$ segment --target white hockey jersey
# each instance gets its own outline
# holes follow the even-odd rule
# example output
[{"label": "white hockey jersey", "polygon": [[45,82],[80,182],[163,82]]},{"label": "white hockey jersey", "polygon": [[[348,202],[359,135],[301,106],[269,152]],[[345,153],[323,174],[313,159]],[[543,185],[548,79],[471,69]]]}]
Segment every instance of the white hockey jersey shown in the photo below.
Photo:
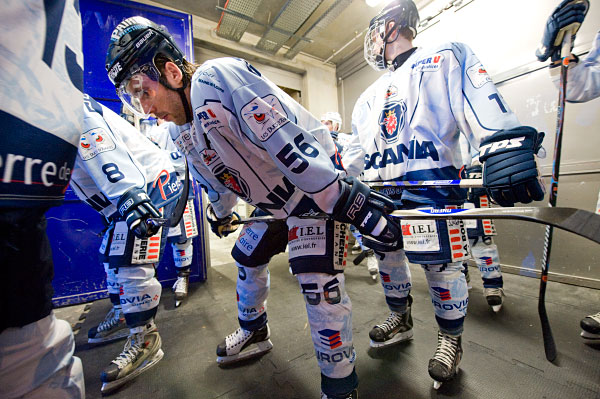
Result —
[{"label": "white hockey jersey", "polygon": [[[179,150],[187,156],[194,177],[203,176],[205,181],[218,194],[224,187],[245,201],[277,217],[287,217],[308,194],[324,212],[331,212],[339,196],[338,173],[333,162],[336,152],[335,144],[325,126],[274,84],[263,77],[257,70],[244,60],[233,58],[222,58],[205,62],[192,76],[191,97],[194,116],[192,129],[187,124],[172,136]],[[217,217],[223,217],[229,214],[234,204],[232,196],[221,192],[216,204],[211,198]]]},{"label": "white hockey jersey", "polygon": [[75,158],[83,119],[81,106],[83,97],[83,79],[82,30],[80,16],[73,0],[58,2],[35,0],[8,0],[2,2],[0,22],[0,124],[2,131],[0,139],[0,207],[54,206],[62,203]]},{"label": "white hockey jersey", "polygon": [[[595,36],[594,42],[590,51],[583,60],[581,60],[576,64],[571,64],[568,71],[567,92],[566,100],[570,102],[585,102],[600,97],[600,31]],[[560,67],[551,68],[552,80],[558,88],[560,79]]]},{"label": "white hockey jersey", "polygon": [[[381,182],[395,180],[450,180],[459,178],[459,171],[463,164],[458,137],[462,131],[472,147],[478,150],[481,139],[501,129],[509,129],[519,125],[519,121],[500,95],[484,67],[469,47],[461,43],[450,42],[429,48],[418,48],[395,72],[387,72],[371,85],[357,100],[352,115],[353,138],[342,162],[350,175],[357,173],[349,169],[355,158],[364,158],[364,182]],[[466,197],[466,190],[454,189],[422,189],[403,192],[402,199],[426,203],[444,202],[459,203]]]},{"label": "white hockey jersey", "polygon": [[157,208],[177,199],[180,195],[178,177],[168,152],[160,149],[125,120],[115,113],[86,95],[84,99],[84,128],[79,144],[78,152],[72,176],[71,186],[78,197],[108,218],[118,216],[116,205],[120,196],[132,188],[140,188],[146,191]]}]

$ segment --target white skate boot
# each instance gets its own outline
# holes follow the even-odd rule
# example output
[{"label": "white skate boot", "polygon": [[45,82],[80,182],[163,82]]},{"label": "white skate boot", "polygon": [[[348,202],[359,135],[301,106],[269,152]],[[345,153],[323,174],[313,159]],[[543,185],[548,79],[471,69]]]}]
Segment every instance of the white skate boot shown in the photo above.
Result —
[{"label": "white skate boot", "polygon": [[88,332],[88,343],[92,343],[94,344],[108,342],[126,337],[129,333],[129,329],[126,324],[125,318],[122,309],[113,307],[107,314],[104,320],[96,326],[91,328]]},{"label": "white skate boot", "polygon": [[584,341],[589,344],[600,344],[600,312],[593,315],[590,315],[581,320],[580,325],[582,329],[581,336]]},{"label": "white skate boot", "polygon": [[441,386],[443,382],[447,382],[453,379],[459,370],[459,365],[462,355],[461,336],[451,336],[438,331],[438,339],[436,351],[432,359],[430,359],[428,368],[429,374],[434,381],[433,388],[437,390]]},{"label": "white skate boot", "polygon": [[253,357],[261,355],[271,350],[273,346],[270,340],[270,331],[268,325],[267,325],[255,331],[246,330],[240,327],[234,332],[226,337],[217,347],[217,363],[224,365],[236,362]]},{"label": "white skate boot", "polygon": [[353,391],[347,394],[340,396],[339,395],[333,396],[329,396],[321,391],[321,399],[357,399],[358,397],[357,391],[355,388]]},{"label": "white skate boot", "polygon": [[391,312],[386,321],[373,327],[369,333],[370,341],[370,346],[374,348],[378,348],[409,340],[413,337],[413,323],[411,313],[412,296],[408,295],[408,304],[406,313]]},{"label": "white skate boot", "polygon": [[189,272],[185,273],[179,272],[177,279],[172,288],[174,292],[175,296],[175,308],[179,307],[182,301],[186,298],[188,293],[189,277]]},{"label": "white skate boot", "polygon": [[101,374],[101,379],[103,383],[101,391],[104,394],[110,393],[156,364],[163,358],[164,354],[161,348],[161,339],[154,322],[152,321],[143,326],[130,329],[130,334],[122,352],[111,363]]},{"label": "white skate boot", "polygon": [[376,281],[379,273],[379,269],[377,260],[375,256],[376,255],[371,255],[367,257],[367,268],[373,280]]},{"label": "white skate boot", "polygon": [[504,293],[503,288],[484,288],[484,295],[488,303],[492,308],[494,312],[499,312],[501,308],[503,303]]}]

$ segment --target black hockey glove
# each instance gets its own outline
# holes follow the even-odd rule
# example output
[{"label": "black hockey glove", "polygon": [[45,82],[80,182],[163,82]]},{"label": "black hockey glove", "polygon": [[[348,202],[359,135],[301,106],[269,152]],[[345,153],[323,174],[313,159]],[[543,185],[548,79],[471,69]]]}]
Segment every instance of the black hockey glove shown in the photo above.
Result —
[{"label": "black hockey glove", "polygon": [[538,153],[544,136],[542,132],[538,133],[533,127],[521,126],[511,129],[498,131],[481,142],[479,159],[483,164],[483,183],[490,197],[501,206],[513,206],[515,202],[529,203],[533,200],[542,200],[544,196],[544,186],[540,181],[534,154]]},{"label": "black hockey glove", "polygon": [[[481,165],[478,161],[476,164],[466,167],[464,171],[468,179],[482,179],[483,174]],[[467,200],[474,203],[477,202],[480,197],[487,194],[487,190],[484,187],[470,188],[467,194]]]},{"label": "black hockey glove", "polygon": [[559,60],[561,55],[560,52],[564,34],[567,27],[572,30],[572,43],[574,42],[576,33],[584,19],[589,8],[589,0],[565,0],[560,3],[547,20],[540,46],[536,51],[536,56],[540,62],[544,62],[550,57],[553,62]]},{"label": "black hockey glove", "polygon": [[220,238],[225,237],[234,232],[239,228],[239,224],[233,224],[233,222],[241,220],[239,216],[236,212],[232,212],[231,214],[227,216],[222,218],[218,218],[214,212],[211,204],[209,204],[207,208],[207,219],[210,225],[212,232]]},{"label": "black hockey glove", "polygon": [[129,228],[138,238],[146,238],[156,234],[161,227],[147,222],[147,218],[161,218],[162,216],[152,203],[146,192],[138,188],[134,188],[129,190],[120,197],[117,204],[118,211],[125,220]]},{"label": "black hockey glove", "polygon": [[332,216],[334,220],[354,225],[361,233],[384,243],[395,243],[401,239],[401,228],[398,222],[394,221],[392,217],[386,215],[396,208],[392,200],[386,196],[371,189],[365,184],[353,177],[350,177],[339,181],[341,191],[341,195],[333,209]]}]

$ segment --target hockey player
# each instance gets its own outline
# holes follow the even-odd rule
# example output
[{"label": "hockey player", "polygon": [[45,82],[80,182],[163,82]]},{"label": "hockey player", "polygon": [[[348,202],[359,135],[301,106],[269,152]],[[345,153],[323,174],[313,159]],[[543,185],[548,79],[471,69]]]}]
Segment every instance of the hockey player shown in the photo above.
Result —
[{"label": "hockey player", "polygon": [[[498,92],[484,68],[468,46],[461,43],[448,42],[426,48],[415,48],[412,43],[419,20],[417,8],[411,0],[395,0],[388,4],[371,22],[365,37],[365,59],[378,71],[388,70],[359,97],[353,112],[353,133],[360,142],[355,155],[365,159],[364,179],[370,183],[397,180],[449,180],[458,178],[462,162],[459,145],[459,135],[462,131],[471,145],[480,151],[480,160],[483,164],[484,184],[493,200],[504,206],[543,199],[544,194],[534,156],[540,147],[543,135],[533,128],[521,126]],[[470,256],[468,241],[462,221],[402,221],[404,249],[409,260],[422,266],[426,275],[439,328],[437,349],[429,363],[429,373],[436,387],[455,376],[462,354],[461,338],[468,300],[467,282],[462,272],[462,260]],[[407,209],[425,207],[441,208],[461,206],[467,196],[465,190],[427,188],[420,190],[406,190],[393,196]],[[407,280],[406,272],[388,273],[389,284],[404,286]],[[388,268],[380,262],[380,273]],[[400,268],[405,269],[405,263],[399,260]]]},{"label": "hockey player", "polygon": [[[547,21],[540,47],[536,52],[537,57],[542,63],[551,57],[550,72],[554,82],[558,86],[559,80],[561,40],[556,45],[556,38],[562,37],[567,29],[576,28],[572,33],[572,45],[575,40],[575,35],[581,23],[583,22],[589,8],[589,2],[585,0],[565,0],[560,3],[550,16]],[[600,96],[600,32],[597,32],[593,45],[585,59],[581,60],[573,54],[570,55],[567,84],[566,101],[575,103],[588,101]],[[580,325],[582,329],[581,336],[584,342],[594,344],[600,343],[600,312],[587,316],[581,320]],[[595,212],[600,213],[600,192]]]},{"label": "hockey player", "polygon": [[[342,120],[339,113],[330,111],[321,116],[321,123],[327,127],[336,145],[340,159],[342,159],[349,140],[349,135],[342,133],[341,135]],[[352,262],[356,265],[360,264],[367,257],[367,268],[373,280],[376,280],[379,272],[377,261],[375,258],[373,250],[363,245],[362,240],[362,235],[355,227],[351,226],[350,230],[355,238],[357,244],[352,248],[353,254],[356,247],[358,255]]]},{"label": "hockey player", "polygon": [[50,207],[62,205],[77,150],[83,120],[82,103],[83,62],[80,18],[76,1],[49,2],[38,0],[3,1],[0,19],[0,93],[0,123],[2,131],[0,138],[0,262],[2,286],[0,293],[0,398],[85,398],[82,362],[74,356],[75,342],[69,322],[55,318],[52,308],[54,264],[46,227],[45,213]]},{"label": "hockey player", "polygon": [[[171,217],[181,193],[178,177],[168,153],[159,149],[125,120],[85,94],[84,99],[84,128],[72,177],[72,187],[78,196],[107,218],[110,224],[104,236],[100,249],[107,277],[111,302],[116,306],[121,306],[129,331],[129,336],[123,350],[102,373],[102,393],[109,393],[154,365],[162,359],[161,339],[154,320],[158,307],[162,288],[155,276],[155,265],[160,261],[168,230],[152,222],[151,218]],[[98,339],[103,331],[96,331]]]},{"label": "hockey player", "polygon": [[[320,122],[244,60],[233,58],[211,60],[198,67],[186,61],[168,33],[152,22],[136,16],[124,21],[114,30],[107,54],[106,69],[122,100],[140,114],[152,114],[181,126],[194,122],[192,127],[175,138],[175,143],[194,168],[206,170],[225,187],[247,202],[277,218],[286,218],[288,234],[268,235],[271,246],[289,244],[290,264],[304,295],[313,342],[321,372],[322,398],[355,398],[358,381],[354,368],[355,354],[352,343],[351,304],[344,286],[343,264],[345,260],[345,224],[331,220],[305,219],[298,216],[314,212],[328,212],[335,220],[354,224],[364,233],[384,242],[395,242],[399,236],[399,227],[384,212],[394,205],[383,196],[379,196],[357,180],[342,181],[330,159],[336,153],[333,140]],[[240,251],[244,254],[261,244],[266,235],[260,230],[248,237]],[[215,216],[226,221],[233,207],[219,208],[212,206]]]},{"label": "hockey player", "polygon": [[[167,240],[171,244],[173,252],[173,259],[177,273],[177,279],[172,288],[175,295],[175,307],[179,307],[181,303],[188,295],[189,277],[191,270],[191,264],[193,260],[193,239],[198,236],[198,229],[195,215],[194,196],[193,186],[190,183],[187,204],[182,218],[178,226],[170,227]],[[147,137],[160,148],[166,150],[170,154],[171,160],[183,179],[185,175],[185,164],[183,155],[178,151],[170,137],[169,128],[168,124],[159,119],[154,127],[145,132]]]}]

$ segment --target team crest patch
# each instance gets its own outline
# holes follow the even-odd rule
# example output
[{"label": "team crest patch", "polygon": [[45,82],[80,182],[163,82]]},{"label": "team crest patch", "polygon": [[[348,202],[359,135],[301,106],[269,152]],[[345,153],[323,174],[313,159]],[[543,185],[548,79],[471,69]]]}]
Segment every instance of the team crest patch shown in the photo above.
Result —
[{"label": "team crest patch", "polygon": [[492,81],[486,70],[481,63],[479,63],[467,69],[467,75],[473,86],[477,89],[481,87],[487,83]]},{"label": "team crest patch", "polygon": [[219,165],[213,172],[215,177],[227,188],[233,192],[247,202],[251,202],[250,191],[248,186],[244,179],[241,178],[239,172],[224,165]]},{"label": "team crest patch", "polygon": [[254,134],[263,142],[270,138],[277,130],[289,122],[287,114],[278,98],[273,95],[268,95],[262,98],[256,97],[242,108],[241,113],[243,119]]},{"label": "team crest patch", "polygon": [[202,159],[206,166],[210,166],[211,165],[219,158],[217,152],[211,149],[205,149],[201,151],[201,153]]},{"label": "team crest patch", "polygon": [[83,160],[86,161],[91,159],[101,153],[115,149],[115,144],[107,132],[101,128],[95,128],[81,135],[79,146],[79,153]]},{"label": "team crest patch", "polygon": [[404,127],[405,123],[407,106],[403,100],[391,102],[385,105],[380,115],[379,119],[380,131],[382,139],[388,144],[393,144],[398,140],[399,134],[398,134]]},{"label": "team crest patch", "polygon": [[423,72],[434,72],[440,69],[444,59],[444,56],[441,54],[437,54],[429,56],[420,59],[412,65],[412,73]]}]

